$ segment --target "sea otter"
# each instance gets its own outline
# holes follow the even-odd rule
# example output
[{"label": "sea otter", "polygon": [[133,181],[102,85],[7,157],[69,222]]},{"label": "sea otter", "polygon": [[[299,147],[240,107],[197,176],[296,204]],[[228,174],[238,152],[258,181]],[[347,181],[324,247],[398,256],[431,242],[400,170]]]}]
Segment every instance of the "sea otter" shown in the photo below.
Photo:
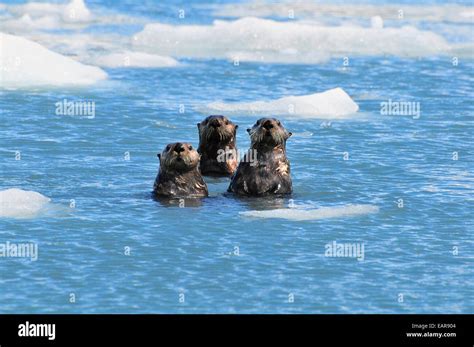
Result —
[{"label": "sea otter", "polygon": [[203,120],[202,122],[197,124],[199,133],[199,146],[198,151],[201,155],[200,168],[202,174],[208,176],[232,176],[236,169],[238,164],[236,141],[236,133],[238,126],[231,122],[227,117],[220,115],[211,115]]},{"label": "sea otter", "polygon": [[290,164],[286,156],[286,141],[293,134],[285,129],[279,120],[272,118],[260,118],[251,129],[247,129],[251,139],[251,146],[244,158],[240,163],[231,181],[228,191],[238,195],[249,196],[282,195],[292,193],[292,182],[290,174]]},{"label": "sea otter", "polygon": [[167,197],[204,197],[208,196],[208,191],[207,186],[203,179],[199,169],[200,156],[197,151],[193,149],[192,145],[180,142],[176,143],[168,144],[161,154],[157,154],[160,161],[160,169],[155,181],[153,191],[156,196]]}]

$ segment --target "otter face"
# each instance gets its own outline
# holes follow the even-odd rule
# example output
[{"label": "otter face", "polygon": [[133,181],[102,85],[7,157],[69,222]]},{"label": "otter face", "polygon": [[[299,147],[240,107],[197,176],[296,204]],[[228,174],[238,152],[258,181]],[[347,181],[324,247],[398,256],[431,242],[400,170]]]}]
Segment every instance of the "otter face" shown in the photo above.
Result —
[{"label": "otter face", "polygon": [[251,139],[253,145],[256,144],[262,144],[274,147],[280,145],[285,144],[287,139],[293,134],[285,129],[280,121],[274,118],[261,118],[256,122],[252,128],[247,129]]},{"label": "otter face", "polygon": [[188,171],[193,169],[197,167],[199,163],[200,156],[190,143],[181,143],[176,143],[168,144],[161,154],[157,154],[160,160],[160,167],[164,170],[171,171],[169,170],[178,171]]},{"label": "otter face", "polygon": [[220,115],[211,115],[206,118],[200,123],[197,124],[199,131],[201,141],[208,141],[212,140],[222,142],[227,142],[233,140],[235,136],[238,126],[231,122],[227,117]]}]

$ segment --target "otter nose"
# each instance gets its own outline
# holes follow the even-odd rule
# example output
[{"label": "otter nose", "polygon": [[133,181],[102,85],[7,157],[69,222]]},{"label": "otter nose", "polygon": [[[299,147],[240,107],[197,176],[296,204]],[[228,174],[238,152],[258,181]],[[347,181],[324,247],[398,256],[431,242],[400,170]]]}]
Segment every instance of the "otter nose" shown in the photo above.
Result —
[{"label": "otter nose", "polygon": [[268,120],[264,122],[263,127],[264,128],[268,130],[272,129],[273,127],[273,125],[271,121],[269,120]]},{"label": "otter nose", "polygon": [[175,147],[175,152],[180,153],[184,151],[185,149],[183,144],[181,143],[177,143]]},{"label": "otter nose", "polygon": [[211,126],[215,128],[220,126],[220,123],[218,119],[212,119],[210,123]]}]

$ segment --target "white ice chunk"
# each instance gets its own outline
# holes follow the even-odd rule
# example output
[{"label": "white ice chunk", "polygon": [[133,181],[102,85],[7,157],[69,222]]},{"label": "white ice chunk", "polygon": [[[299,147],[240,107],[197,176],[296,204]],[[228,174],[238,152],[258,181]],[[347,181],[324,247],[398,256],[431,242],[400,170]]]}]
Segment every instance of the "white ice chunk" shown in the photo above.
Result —
[{"label": "white ice chunk", "polygon": [[30,218],[34,217],[50,202],[49,198],[39,193],[32,191],[27,191],[15,188],[0,191],[0,217],[19,218]]},{"label": "white ice chunk", "polygon": [[107,75],[104,71],[97,67],[85,65],[70,58],[51,51],[37,43],[24,38],[23,37],[0,33],[0,88],[11,87],[61,86],[68,85],[88,85],[106,79]]},{"label": "white ice chunk", "polygon": [[257,210],[241,212],[239,214],[246,217],[261,218],[274,218],[298,221],[303,221],[333,218],[351,217],[360,215],[364,215],[372,213],[377,213],[380,209],[374,205],[342,205],[344,206],[327,207],[323,207],[316,209],[308,209],[292,208],[268,210],[256,211]]},{"label": "white ice chunk", "polygon": [[260,101],[240,103],[232,103],[214,102],[197,109],[204,113],[215,113],[251,115],[268,115],[327,119],[348,118],[352,117],[358,110],[358,106],[344,90],[340,88],[335,88],[324,92],[301,96],[290,96],[271,101]]}]

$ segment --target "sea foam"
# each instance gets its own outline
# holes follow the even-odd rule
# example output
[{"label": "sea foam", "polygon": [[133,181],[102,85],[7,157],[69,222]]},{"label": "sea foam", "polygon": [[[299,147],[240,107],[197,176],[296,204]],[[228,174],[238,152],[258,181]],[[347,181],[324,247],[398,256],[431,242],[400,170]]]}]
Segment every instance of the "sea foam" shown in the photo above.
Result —
[{"label": "sea foam", "polygon": [[39,193],[32,191],[27,191],[15,188],[0,191],[0,217],[17,218],[32,218],[38,215],[46,206],[50,202],[49,198]]},{"label": "sea foam", "polygon": [[296,221],[303,221],[324,219],[331,218],[335,218],[350,217],[369,214],[378,212],[379,210],[378,206],[361,204],[359,205],[348,205],[329,207],[323,207],[315,209],[307,209],[295,208],[279,209],[258,211],[256,210],[241,212],[239,214],[245,217],[262,218],[271,218],[284,219]]},{"label": "sea foam", "polygon": [[335,88],[324,92],[301,96],[290,96],[271,101],[260,101],[241,103],[232,103],[214,102],[197,109],[204,113],[217,113],[251,115],[266,115],[270,114],[282,116],[327,119],[350,118],[358,111],[359,107],[343,89],[339,88]]},{"label": "sea foam", "polygon": [[54,52],[44,47],[37,43],[24,38],[23,37],[0,33],[0,87],[25,87],[48,86],[63,86],[88,85],[106,79],[107,75],[104,71],[97,67],[85,65],[70,58]]}]

